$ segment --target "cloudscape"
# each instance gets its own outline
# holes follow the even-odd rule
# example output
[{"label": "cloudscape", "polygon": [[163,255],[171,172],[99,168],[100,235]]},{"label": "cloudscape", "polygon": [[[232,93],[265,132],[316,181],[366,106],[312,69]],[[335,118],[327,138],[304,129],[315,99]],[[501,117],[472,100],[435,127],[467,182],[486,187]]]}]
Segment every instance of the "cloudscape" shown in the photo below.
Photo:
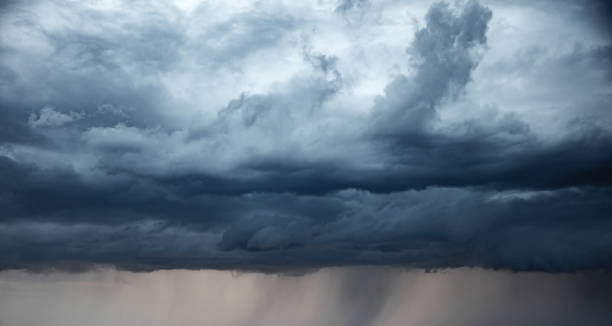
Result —
[{"label": "cloudscape", "polygon": [[[612,29],[612,5],[600,0],[474,1],[319,0],[307,1],[98,1],[31,0],[0,2],[0,268],[5,284],[21,284],[25,276],[51,272],[80,277],[94,273],[170,273],[175,270],[205,278],[222,273],[250,273],[254,284],[276,274],[294,280],[326,278],[327,273],[395,275],[395,269],[427,271],[451,270],[452,279],[472,278],[470,270],[491,281],[508,272],[552,278],[561,285],[568,272],[581,277],[580,284],[605,284],[612,267]],[[0,312],[10,304],[0,299]],[[598,282],[586,280],[596,272]],[[194,271],[209,270],[203,277]]]}]

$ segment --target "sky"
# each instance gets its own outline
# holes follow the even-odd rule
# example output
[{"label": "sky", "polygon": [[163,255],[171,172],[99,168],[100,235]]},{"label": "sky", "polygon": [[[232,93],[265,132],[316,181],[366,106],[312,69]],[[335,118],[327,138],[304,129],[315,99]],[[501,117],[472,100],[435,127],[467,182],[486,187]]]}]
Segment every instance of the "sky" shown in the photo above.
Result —
[{"label": "sky", "polygon": [[49,325],[74,326],[88,325],[97,326],[164,326],[171,325],[194,326],[210,325],[221,326],[428,326],[484,326],[488,325],[511,326],[570,326],[574,325],[607,326],[612,316],[612,284],[609,277],[600,273],[570,275],[535,272],[514,273],[503,271],[457,268],[433,273],[376,267],[344,267],[340,268],[325,268],[300,276],[257,273],[235,273],[213,270],[160,270],[149,273],[137,273],[107,269],[74,274],[60,272],[28,274],[14,271],[0,271],[0,325],[15,326]]},{"label": "sky", "polygon": [[[592,272],[612,272],[612,44],[612,5],[600,0],[517,0],[405,1],[393,0],[231,1],[11,0],[0,2],[0,282],[5,287],[18,288],[37,299],[45,296],[28,288],[39,282],[57,287],[53,274],[79,281],[87,275],[124,275],[152,285],[156,278],[206,269],[194,277],[231,277],[232,273],[247,273],[248,289],[276,274],[298,283],[327,275],[354,274],[370,267],[369,278],[408,269],[400,278],[442,283],[477,278],[498,286],[515,279],[529,285],[531,274],[552,284],[574,284],[581,289]],[[0,312],[24,299],[19,293],[0,301]],[[414,276],[413,271],[447,271],[439,276]],[[57,291],[82,291],[80,287],[42,291],[48,295]],[[14,319],[0,318],[0,325],[15,325]]]}]

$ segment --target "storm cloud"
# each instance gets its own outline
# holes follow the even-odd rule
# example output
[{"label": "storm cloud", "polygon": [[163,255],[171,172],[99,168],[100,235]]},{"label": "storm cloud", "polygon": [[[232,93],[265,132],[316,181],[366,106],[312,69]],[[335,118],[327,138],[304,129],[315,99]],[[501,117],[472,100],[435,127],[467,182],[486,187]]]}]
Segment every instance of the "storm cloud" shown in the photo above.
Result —
[{"label": "storm cloud", "polygon": [[232,5],[214,1],[198,4],[98,2],[7,2],[0,15],[0,268],[49,268],[80,269],[99,264],[132,270],[200,268],[278,271],[304,271],[329,266],[362,265],[393,265],[428,268],[478,267],[524,271],[570,272],[597,269],[612,270],[612,198],[611,41],[602,12],[594,13],[592,5],[580,2],[579,7],[548,1],[511,5],[497,1],[429,2],[321,1],[305,4],[275,2]]}]

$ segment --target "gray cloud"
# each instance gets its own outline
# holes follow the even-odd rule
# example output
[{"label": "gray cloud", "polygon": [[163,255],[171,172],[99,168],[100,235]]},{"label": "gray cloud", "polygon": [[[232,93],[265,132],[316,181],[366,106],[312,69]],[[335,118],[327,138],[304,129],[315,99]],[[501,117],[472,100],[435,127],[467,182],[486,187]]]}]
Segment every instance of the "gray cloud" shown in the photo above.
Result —
[{"label": "gray cloud", "polygon": [[[257,51],[268,47],[272,47],[278,43],[287,32],[292,30],[296,24],[296,19],[292,17],[279,17],[264,13],[260,14],[253,14],[249,13],[232,17],[229,21],[224,21],[214,26],[205,32],[200,39],[202,43],[198,50],[208,54],[208,55],[202,58],[204,63],[215,65],[220,63],[224,65],[229,61],[238,60],[252,54]],[[212,60],[212,62],[205,62],[208,60]]]},{"label": "gray cloud", "polygon": [[75,112],[71,112],[67,114],[55,111],[53,107],[43,107],[38,115],[34,114],[31,114],[28,120],[29,126],[33,128],[46,127],[58,127],[76,120],[81,118],[81,115]]},{"label": "gray cloud", "polygon": [[[356,8],[368,11],[366,2],[347,1],[310,13],[306,8],[259,4],[250,9],[201,5],[188,12],[165,3],[135,10],[135,15],[117,15],[116,10],[68,5],[59,17],[52,12],[43,21],[21,9],[31,7],[35,13],[45,8],[43,3],[15,4],[2,14],[3,36],[1,54],[0,187],[2,268],[36,268],[106,264],[137,270],[164,268],[229,268],[265,270],[290,270],[353,264],[386,264],[437,268],[463,266],[558,272],[610,268],[610,207],[612,124],[607,115],[609,101],[609,43],[588,43],[591,32],[571,49],[552,54],[542,45],[515,49],[511,39],[499,43],[493,36],[513,35],[504,18],[474,0],[455,7],[435,2],[413,30],[410,44],[402,44],[401,63],[390,63],[378,93],[368,97],[360,93],[371,84],[354,76],[368,63],[352,62],[343,47],[367,59],[364,49],[350,44],[371,36],[353,36],[340,16]],[[375,30],[390,13],[379,7],[379,21],[363,20]],[[383,44],[396,36],[392,33],[375,40]],[[516,55],[504,57],[503,46],[511,47]],[[527,100],[510,100],[508,94],[523,94]],[[581,88],[568,77],[580,75]],[[560,118],[542,121],[540,113]],[[377,46],[368,40],[366,50]]]},{"label": "gray cloud", "polygon": [[373,117],[377,120],[379,133],[409,134],[425,127],[435,114],[436,107],[443,98],[463,88],[469,80],[472,71],[478,63],[474,53],[475,47],[486,44],[486,29],[492,13],[475,2],[470,2],[463,8],[461,13],[457,16],[450,10],[448,5],[443,3],[435,3],[429,10],[426,17],[426,27],[416,32],[412,46],[408,49],[409,53],[413,54],[417,63],[415,76],[411,79],[401,76],[389,84],[385,90],[385,97],[378,100],[373,110],[381,115]]},{"label": "gray cloud", "polygon": [[[243,196],[239,198],[200,197],[196,200],[160,202],[156,200],[144,200],[139,204],[133,199],[108,203],[114,207],[112,211],[85,202],[72,210],[74,216],[59,212],[42,219],[6,221],[2,225],[5,267],[27,267],[50,264],[56,261],[83,261],[101,264],[112,263],[126,268],[153,269],[160,267],[172,268],[239,268],[261,270],[290,270],[331,265],[370,264],[402,264],[432,268],[458,266],[479,266],[517,270],[573,271],[585,269],[610,268],[610,242],[607,236],[611,227],[606,213],[610,208],[609,192],[598,189],[571,189],[527,192],[523,191],[487,192],[446,188],[431,188],[427,190],[378,195],[363,191],[347,190],[328,196],[305,196],[264,194]],[[54,207],[44,207],[45,212],[54,211]]]},{"label": "gray cloud", "polygon": [[369,2],[368,0],[341,0],[343,1],[339,1],[337,6],[335,9],[336,12],[344,14],[351,10],[355,8],[364,8],[368,7],[370,3]]}]

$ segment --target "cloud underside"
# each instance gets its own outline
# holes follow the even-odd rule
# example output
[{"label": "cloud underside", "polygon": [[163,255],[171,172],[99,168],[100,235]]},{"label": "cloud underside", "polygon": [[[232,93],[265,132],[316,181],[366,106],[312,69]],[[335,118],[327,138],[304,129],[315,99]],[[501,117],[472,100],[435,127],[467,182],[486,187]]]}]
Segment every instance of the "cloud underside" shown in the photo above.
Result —
[{"label": "cloud underside", "polygon": [[[36,31],[52,49],[44,61],[34,55],[46,48],[25,48],[3,41],[0,77],[2,96],[0,130],[0,268],[81,268],[100,263],[133,270],[176,268],[207,268],[282,271],[344,265],[397,265],[428,268],[471,266],[517,270],[564,271],[612,268],[612,135],[606,109],[610,105],[609,94],[591,100],[589,114],[573,115],[546,136],[521,116],[465,100],[467,90],[487,50],[492,10],[470,0],[458,9],[443,3],[432,4],[403,54],[410,69],[392,76],[364,113],[350,113],[332,108],[350,104],[355,78],[341,66],[344,58],[310,49],[307,40],[292,40],[306,21],[267,13],[241,13],[204,30],[198,42],[191,43],[175,20],[168,27],[157,16],[147,17],[148,26],[132,26],[129,34],[120,26],[96,35],[96,30]],[[215,114],[177,113],[189,105],[168,84],[156,79],[197,68],[211,74],[234,74],[271,49],[294,47],[300,42],[302,67],[282,82],[273,82],[266,92],[237,92]],[[610,46],[576,47],[570,55],[559,60],[562,65],[597,71],[598,82],[609,85],[610,77],[598,69],[610,62]],[[368,1],[342,1],[330,10],[335,19],[349,25],[376,9]],[[477,107],[481,115],[465,113],[461,119],[445,120],[446,109],[457,103]],[[488,65],[506,72],[512,65]],[[24,18],[20,26],[34,26]],[[95,12],[83,12],[96,20]]]}]

